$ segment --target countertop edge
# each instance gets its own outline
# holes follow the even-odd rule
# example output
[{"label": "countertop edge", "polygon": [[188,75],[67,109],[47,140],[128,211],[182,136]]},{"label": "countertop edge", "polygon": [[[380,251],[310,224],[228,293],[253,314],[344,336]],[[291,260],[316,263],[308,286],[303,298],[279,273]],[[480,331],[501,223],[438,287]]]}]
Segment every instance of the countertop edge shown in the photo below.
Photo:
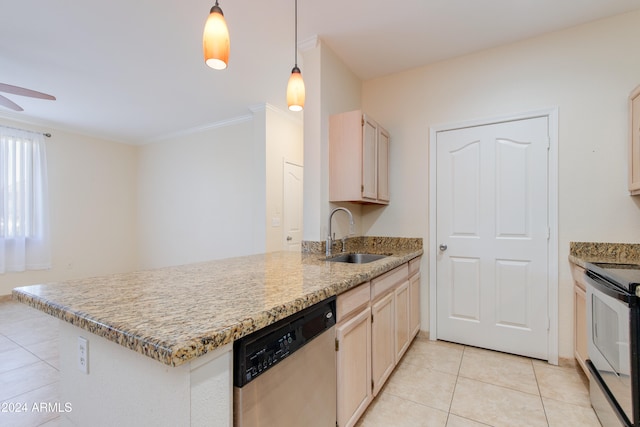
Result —
[{"label": "countertop edge", "polygon": [[328,298],[341,294],[358,285],[383,274],[411,260],[423,255],[423,248],[400,255],[391,255],[365,273],[357,273],[345,280],[339,281],[317,291],[302,295],[294,300],[271,308],[244,319],[229,319],[228,325],[217,329],[208,334],[182,342],[170,344],[150,337],[137,336],[116,325],[109,325],[99,319],[95,319],[84,313],[74,311],[69,308],[28,292],[26,287],[14,288],[12,294],[14,299],[59,319],[172,367],[179,366],[280,320]]}]

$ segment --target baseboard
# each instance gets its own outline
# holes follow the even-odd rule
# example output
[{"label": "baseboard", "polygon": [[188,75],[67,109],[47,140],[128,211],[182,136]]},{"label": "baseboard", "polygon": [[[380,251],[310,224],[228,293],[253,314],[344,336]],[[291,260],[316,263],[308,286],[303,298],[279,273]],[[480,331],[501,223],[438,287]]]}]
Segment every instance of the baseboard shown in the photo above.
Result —
[{"label": "baseboard", "polygon": [[559,367],[570,368],[576,368],[579,366],[578,363],[575,358],[568,358],[560,357],[558,360],[558,365]]},{"label": "baseboard", "polygon": [[430,339],[430,335],[429,331],[427,331],[419,330],[418,335],[417,333],[416,338],[425,339],[423,340],[428,340]]},{"label": "baseboard", "polygon": [[12,295],[10,294],[8,295],[0,295],[0,302],[7,302],[12,301]]}]

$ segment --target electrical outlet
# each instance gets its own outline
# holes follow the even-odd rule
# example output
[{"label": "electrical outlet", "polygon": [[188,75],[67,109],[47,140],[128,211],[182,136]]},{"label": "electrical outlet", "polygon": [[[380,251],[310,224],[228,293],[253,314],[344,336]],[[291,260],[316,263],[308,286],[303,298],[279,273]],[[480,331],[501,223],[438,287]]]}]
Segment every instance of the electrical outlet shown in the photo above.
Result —
[{"label": "electrical outlet", "polygon": [[86,374],[90,373],[89,372],[89,353],[88,355],[89,349],[88,344],[89,344],[87,339],[82,337],[78,337],[78,369]]}]

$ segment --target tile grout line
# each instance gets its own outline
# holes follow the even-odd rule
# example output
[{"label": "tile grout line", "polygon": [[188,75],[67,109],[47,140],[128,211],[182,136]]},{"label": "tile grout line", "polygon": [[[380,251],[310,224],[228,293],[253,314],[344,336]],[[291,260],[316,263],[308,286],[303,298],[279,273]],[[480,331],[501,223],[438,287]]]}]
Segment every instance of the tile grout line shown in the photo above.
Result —
[{"label": "tile grout line", "polygon": [[455,393],[458,383],[460,376],[460,372],[464,357],[466,349],[466,346],[463,346],[462,353],[460,359],[460,360],[456,374],[456,380],[453,389],[451,399],[447,413],[447,419],[445,425],[445,426],[449,423],[449,419],[451,414],[451,410],[454,398],[455,398]]},{"label": "tile grout line", "polygon": [[[37,361],[2,372],[0,375],[8,373],[16,370],[21,369],[35,365],[39,363],[43,363],[59,372],[59,369],[23,345],[4,333],[0,333],[0,337],[1,336],[5,338],[12,343],[18,348],[27,352],[35,357]],[[29,393],[39,390],[45,387],[51,386],[52,384],[59,383],[59,378],[49,383],[41,385],[32,389],[23,392],[9,397],[1,401],[7,402]],[[23,320],[29,320],[28,318]],[[49,420],[44,423],[51,421]]]},{"label": "tile grout line", "polygon": [[533,361],[531,361],[532,369],[533,369],[534,377],[536,381],[536,385],[538,389],[539,396],[543,411],[547,425],[548,426],[550,426],[546,408],[545,407],[541,389],[539,384],[538,375],[534,365]]}]

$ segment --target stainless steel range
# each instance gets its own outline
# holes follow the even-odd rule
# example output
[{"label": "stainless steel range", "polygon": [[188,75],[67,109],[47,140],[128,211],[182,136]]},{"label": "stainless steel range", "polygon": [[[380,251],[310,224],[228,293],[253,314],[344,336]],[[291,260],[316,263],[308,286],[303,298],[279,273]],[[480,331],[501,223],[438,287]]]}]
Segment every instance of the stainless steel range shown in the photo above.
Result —
[{"label": "stainless steel range", "polygon": [[640,265],[630,264],[618,264],[588,263],[586,271],[587,295],[588,360],[587,365],[591,373],[590,390],[591,403],[603,427],[616,426],[627,426],[640,427],[640,362],[639,345],[640,323]]}]

